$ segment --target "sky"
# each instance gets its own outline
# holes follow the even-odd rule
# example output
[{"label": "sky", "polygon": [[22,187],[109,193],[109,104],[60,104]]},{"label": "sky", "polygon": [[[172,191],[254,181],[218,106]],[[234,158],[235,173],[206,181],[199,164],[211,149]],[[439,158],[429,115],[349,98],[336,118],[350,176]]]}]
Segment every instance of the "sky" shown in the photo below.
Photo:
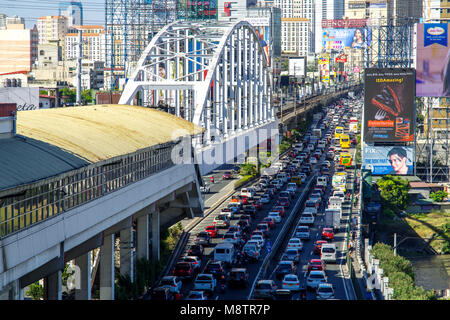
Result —
[{"label": "sky", "polygon": [[[58,9],[59,3],[65,1],[51,0],[0,0],[0,12],[10,16],[18,15],[19,16],[25,18],[26,27],[31,29],[35,23],[36,25],[37,18],[49,15],[58,15]],[[105,21],[105,12],[104,8],[105,4],[105,0],[77,0],[83,3],[84,24],[93,25],[104,25]]]}]

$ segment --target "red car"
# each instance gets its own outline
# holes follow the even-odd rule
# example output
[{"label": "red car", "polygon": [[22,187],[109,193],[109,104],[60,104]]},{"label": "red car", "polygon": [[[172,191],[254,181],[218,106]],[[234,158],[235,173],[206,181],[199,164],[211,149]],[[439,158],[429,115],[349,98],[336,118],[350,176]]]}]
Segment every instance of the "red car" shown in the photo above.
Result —
[{"label": "red car", "polygon": [[211,237],[214,238],[218,236],[218,230],[216,226],[217,225],[210,225],[205,228],[205,231],[210,234]]},{"label": "red car", "polygon": [[309,272],[314,270],[317,271],[325,271],[325,263],[320,259],[311,259],[308,264],[308,269],[307,271],[309,275]]},{"label": "red car", "polygon": [[272,230],[276,225],[276,223],[274,219],[269,217],[265,217],[262,221],[263,223],[267,223]]},{"label": "red car", "polygon": [[321,248],[322,244],[327,243],[327,241],[323,240],[317,240],[314,245],[314,254],[320,255],[321,253]]},{"label": "red car", "polygon": [[280,206],[284,207],[286,208],[290,206],[290,203],[288,198],[287,198],[282,197],[278,199],[277,205]]},{"label": "red car", "polygon": [[246,196],[236,195],[237,196],[232,196],[231,202],[236,202],[241,204],[242,205],[247,204],[248,202],[247,198]]},{"label": "red car", "polygon": [[285,213],[285,210],[283,206],[276,206],[270,211],[275,212],[279,212],[281,217],[284,217]]},{"label": "red car", "polygon": [[323,228],[321,238],[324,240],[333,240],[334,238],[334,233],[332,228]]},{"label": "red car", "polygon": [[225,180],[232,179],[232,173],[229,171],[225,171],[222,176],[222,179]]},{"label": "red car", "polygon": [[194,269],[191,263],[189,262],[178,262],[175,266],[172,272],[173,276],[175,276],[183,278],[187,278],[192,279],[194,275]]}]

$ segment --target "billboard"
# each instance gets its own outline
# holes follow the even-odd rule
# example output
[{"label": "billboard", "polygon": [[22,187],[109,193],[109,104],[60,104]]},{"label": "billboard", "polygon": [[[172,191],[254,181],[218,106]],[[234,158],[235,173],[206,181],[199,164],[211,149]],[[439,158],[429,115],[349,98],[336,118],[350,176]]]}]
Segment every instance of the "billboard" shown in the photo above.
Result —
[{"label": "billboard", "polygon": [[417,24],[417,61],[416,70],[417,74],[416,81],[416,95],[422,97],[446,97],[450,96],[450,41],[448,24],[444,23]]},{"label": "billboard", "polygon": [[321,81],[324,82],[329,82],[330,80],[330,66],[329,62],[330,60],[328,55],[326,54],[324,55],[320,55],[318,59],[319,68]]},{"label": "billboard", "polygon": [[392,146],[388,147],[384,146],[379,147],[377,146],[364,146],[363,148],[362,169],[370,170],[373,175],[385,175],[389,174],[394,175],[413,175],[413,146]]},{"label": "billboard", "polygon": [[[322,28],[363,28],[367,26],[367,19],[322,19]],[[363,2],[362,3],[365,9],[367,3]]]},{"label": "billboard", "polygon": [[306,58],[304,57],[297,57],[293,58],[289,58],[289,75],[292,76],[302,78],[300,77],[305,77],[306,63]]},{"label": "billboard", "polygon": [[395,69],[387,68],[383,69],[367,68],[365,72],[364,128],[363,138],[365,142],[369,143],[376,142],[410,142],[414,141],[415,104],[415,70],[411,68],[405,69]]},{"label": "billboard", "polygon": [[365,28],[350,28],[346,29],[334,28],[327,28],[323,29],[322,38],[322,48],[326,50],[335,50],[339,51],[348,48],[365,48],[371,44],[371,38],[369,34]]}]

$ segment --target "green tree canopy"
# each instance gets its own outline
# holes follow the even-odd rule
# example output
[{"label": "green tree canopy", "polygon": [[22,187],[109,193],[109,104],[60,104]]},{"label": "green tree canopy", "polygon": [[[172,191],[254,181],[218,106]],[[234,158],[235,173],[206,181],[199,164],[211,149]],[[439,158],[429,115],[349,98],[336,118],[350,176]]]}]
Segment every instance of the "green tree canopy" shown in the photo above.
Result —
[{"label": "green tree canopy", "polygon": [[388,207],[395,211],[405,210],[409,203],[409,197],[408,192],[410,188],[408,180],[398,177],[390,175],[386,175],[381,178],[377,183],[384,206]]},{"label": "green tree canopy", "polygon": [[446,198],[448,196],[447,192],[443,191],[444,190],[440,190],[435,192],[430,193],[430,197],[433,201],[437,202],[441,202],[445,200],[443,199]]}]

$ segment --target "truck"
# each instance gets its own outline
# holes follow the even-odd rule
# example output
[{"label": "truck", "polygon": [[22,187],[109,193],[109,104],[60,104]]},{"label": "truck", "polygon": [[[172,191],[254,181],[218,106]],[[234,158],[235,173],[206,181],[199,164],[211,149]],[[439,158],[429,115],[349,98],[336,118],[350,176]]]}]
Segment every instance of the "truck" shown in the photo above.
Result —
[{"label": "truck", "polygon": [[328,210],[329,209],[338,209],[340,212],[340,216],[342,219],[342,204],[343,200],[341,197],[337,197],[333,196],[329,198]]},{"label": "truck", "polygon": [[334,231],[337,232],[339,231],[341,220],[342,210],[339,208],[327,208],[325,211],[325,221],[324,225],[327,226],[333,227]]},{"label": "truck", "polygon": [[207,274],[201,273],[199,274],[198,274],[194,282],[194,289],[192,290],[198,290],[203,291],[214,292],[216,287],[216,279],[215,279],[213,274]]}]

